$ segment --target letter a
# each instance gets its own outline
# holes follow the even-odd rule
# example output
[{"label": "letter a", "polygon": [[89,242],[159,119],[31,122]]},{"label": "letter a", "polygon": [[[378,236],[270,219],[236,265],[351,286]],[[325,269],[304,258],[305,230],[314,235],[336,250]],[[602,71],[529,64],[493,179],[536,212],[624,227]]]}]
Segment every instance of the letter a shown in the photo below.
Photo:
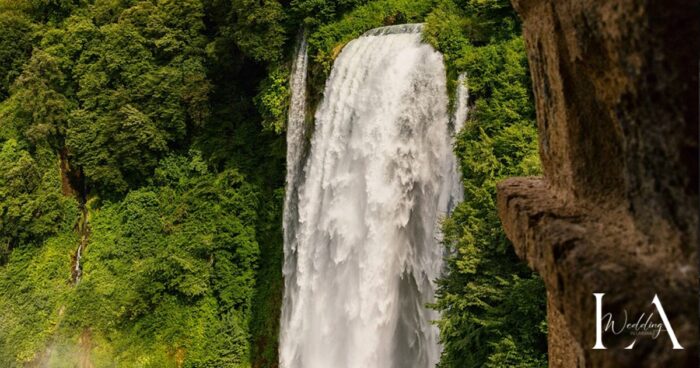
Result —
[{"label": "letter a", "polygon": [[679,343],[677,339],[669,321],[662,306],[657,294],[656,293],[653,299],[652,304],[656,306],[663,323],[668,333],[673,345],[673,349],[678,349],[682,350],[684,349]]}]

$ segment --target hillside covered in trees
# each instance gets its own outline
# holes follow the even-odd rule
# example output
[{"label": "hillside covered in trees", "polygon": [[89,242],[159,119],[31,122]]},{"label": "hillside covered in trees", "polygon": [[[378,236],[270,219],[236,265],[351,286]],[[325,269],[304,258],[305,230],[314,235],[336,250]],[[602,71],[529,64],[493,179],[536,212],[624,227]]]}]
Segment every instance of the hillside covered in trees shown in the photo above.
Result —
[{"label": "hillside covered in trees", "polygon": [[505,177],[539,174],[534,107],[519,20],[506,0],[0,0],[0,227],[0,367],[276,367],[282,286],[282,206],[284,195],[286,113],[289,102],[288,82],[297,36],[304,31],[309,39],[309,92],[312,108],[318,104],[333,61],[345,44],[370,29],[391,24],[425,22],[424,40],[443,53],[453,91],[460,73],[467,73],[471,112],[454,148],[461,166],[465,200],[444,223],[446,266],[434,308],[441,312],[440,327],[443,350],[440,367],[546,367],[545,297],[542,281],[518,261],[500,226],[495,207],[495,183]]}]

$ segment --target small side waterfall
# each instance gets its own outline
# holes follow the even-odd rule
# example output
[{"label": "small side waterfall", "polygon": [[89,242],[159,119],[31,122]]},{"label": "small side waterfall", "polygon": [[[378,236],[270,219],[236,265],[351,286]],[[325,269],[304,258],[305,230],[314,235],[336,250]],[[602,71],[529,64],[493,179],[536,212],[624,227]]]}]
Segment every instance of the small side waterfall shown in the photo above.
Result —
[{"label": "small side waterfall", "polygon": [[284,240],[285,246],[292,244],[298,216],[297,201],[299,180],[301,173],[300,167],[304,148],[306,101],[306,84],[308,60],[307,42],[305,34],[300,34],[296,57],[292,69],[290,80],[291,99],[288,114],[286,133],[287,147],[286,161],[287,163],[285,199],[283,217]]},{"label": "small side waterfall", "polygon": [[421,41],[422,26],[413,24],[375,29],[347,44],[336,60],[315,117],[315,131],[307,157],[302,165],[303,137],[303,107],[306,51],[302,40],[292,77],[292,105],[289,113],[287,191],[284,218],[285,240],[285,286],[280,337],[280,364],[282,368],[433,368],[439,359],[440,351],[437,328],[430,323],[439,316],[425,305],[434,301],[435,283],[442,269],[442,250],[439,233],[439,221],[462,196],[452,148],[452,130],[465,120],[455,115],[453,124],[449,124],[446,78],[442,55]]},{"label": "small side waterfall", "polygon": [[77,229],[79,237],[79,244],[73,259],[73,268],[71,272],[74,286],[80,282],[82,275],[82,269],[81,262],[85,249],[88,245],[90,234],[89,212],[87,203],[80,203],[80,216]]},{"label": "small side waterfall", "polygon": [[[461,73],[458,78],[458,84],[455,92],[454,109],[451,119],[452,134],[457,135],[463,128],[468,115],[468,104],[469,94],[467,84],[467,78],[465,73]],[[463,200],[463,188],[461,172],[459,164],[450,151],[450,156],[445,159],[449,162],[451,166],[449,175],[452,179],[451,198],[454,201],[450,203],[448,210],[452,210],[457,204]]]},{"label": "small side waterfall", "polygon": [[452,119],[454,128],[454,134],[458,133],[463,127],[468,115],[468,105],[469,93],[467,85],[467,77],[465,73],[461,73],[458,78],[458,83],[455,94],[455,105]]}]

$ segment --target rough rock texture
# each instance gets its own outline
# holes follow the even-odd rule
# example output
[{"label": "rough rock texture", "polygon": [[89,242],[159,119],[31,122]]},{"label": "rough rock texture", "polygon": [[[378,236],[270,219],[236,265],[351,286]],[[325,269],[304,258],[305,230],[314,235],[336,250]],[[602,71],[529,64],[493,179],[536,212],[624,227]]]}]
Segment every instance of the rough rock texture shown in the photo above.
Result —
[{"label": "rough rock texture", "polygon": [[[519,256],[543,277],[548,293],[549,353],[551,367],[661,367],[698,366],[698,98],[698,47],[700,19],[696,2],[681,0],[512,0],[522,19],[536,102],[544,178],[516,178],[501,182],[498,188],[499,214]],[[626,309],[631,320],[644,312],[657,314],[650,301],[657,293],[684,350],[673,350],[670,339],[663,331],[657,339],[641,336],[631,350],[622,350],[635,339],[627,333],[603,335],[607,350],[595,350],[595,292],[605,293],[603,313],[611,312],[618,320]]]}]

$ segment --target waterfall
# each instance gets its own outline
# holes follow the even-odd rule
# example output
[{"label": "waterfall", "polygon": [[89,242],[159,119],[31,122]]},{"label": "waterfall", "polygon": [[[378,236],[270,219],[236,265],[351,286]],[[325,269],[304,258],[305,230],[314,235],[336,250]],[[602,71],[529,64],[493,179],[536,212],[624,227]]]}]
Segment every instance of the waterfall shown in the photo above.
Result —
[{"label": "waterfall", "polygon": [[[451,119],[452,127],[454,135],[458,134],[463,128],[468,115],[468,101],[469,97],[466,73],[461,73],[458,78],[455,94],[454,109]],[[452,180],[451,197],[453,201],[448,205],[448,211],[452,209],[459,202],[463,201],[463,187],[460,167],[458,162],[454,159],[451,152],[449,157],[445,159],[449,162],[451,166],[449,176]]]},{"label": "waterfall", "polygon": [[293,244],[294,231],[297,218],[297,204],[296,198],[299,183],[300,169],[304,145],[306,101],[306,82],[308,61],[307,40],[303,32],[299,38],[299,43],[297,49],[297,55],[294,62],[290,79],[291,100],[288,112],[287,126],[286,130],[287,150],[286,160],[287,164],[285,196],[283,218],[284,240],[285,245]]},{"label": "waterfall", "polygon": [[[288,128],[288,164],[285,212],[285,284],[280,337],[280,364],[282,368],[387,368],[434,367],[440,356],[437,327],[430,323],[439,316],[425,305],[434,301],[435,283],[442,268],[442,247],[439,241],[439,222],[457,200],[454,188],[456,164],[451,145],[452,135],[449,120],[445,70],[442,55],[421,40],[422,25],[402,25],[376,29],[347,44],[336,60],[324,91],[324,97],[315,115],[315,129],[307,155],[303,154],[303,134],[294,129],[304,114],[298,116],[290,109]],[[292,107],[305,92],[294,87],[305,53],[298,56],[292,79]]]},{"label": "waterfall", "polygon": [[467,77],[465,73],[461,73],[458,78],[455,96],[455,105],[454,112],[452,117],[454,129],[454,133],[458,133],[463,127],[468,115],[468,105],[469,93],[467,85]]}]

